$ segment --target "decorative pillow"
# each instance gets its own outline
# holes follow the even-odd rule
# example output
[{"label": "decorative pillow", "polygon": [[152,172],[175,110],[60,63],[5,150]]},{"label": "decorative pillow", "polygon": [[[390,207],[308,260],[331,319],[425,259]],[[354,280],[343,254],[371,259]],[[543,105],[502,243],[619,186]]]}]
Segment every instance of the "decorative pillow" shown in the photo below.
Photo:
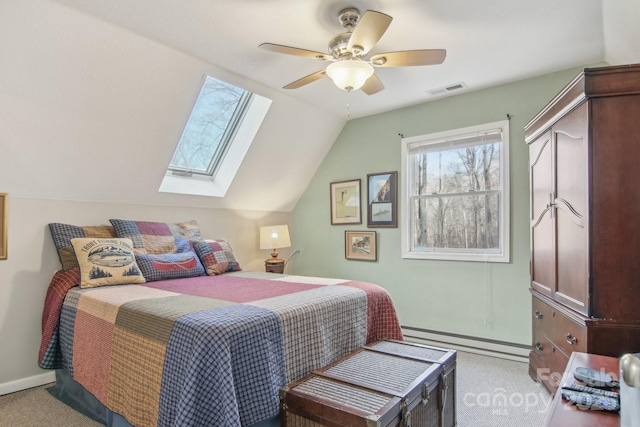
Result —
[{"label": "decorative pillow", "polygon": [[189,240],[198,240],[202,239],[201,233],[198,225],[196,221],[192,221],[180,223],[167,223],[110,219],[110,221],[114,228],[116,236],[120,238],[128,238],[132,240],[135,254],[156,254],[179,253],[190,251]]},{"label": "decorative pillow", "polygon": [[78,226],[59,223],[50,223],[49,228],[55,244],[63,270],[68,270],[79,266],[71,243],[71,239],[76,238],[112,238],[116,237],[115,232],[113,227],[108,225],[94,226]]},{"label": "decorative pillow", "polygon": [[133,252],[133,245],[130,239],[123,239],[117,238],[107,239],[85,238],[75,238],[71,241],[80,269],[80,288],[89,288],[110,285],[144,283],[146,282],[136,262]]},{"label": "decorative pillow", "polygon": [[212,240],[202,240],[190,241],[207,271],[207,275],[215,275],[227,272],[236,271],[241,271],[240,265],[237,261],[230,244],[225,239],[216,239]]},{"label": "decorative pillow", "polygon": [[136,254],[135,258],[146,280],[150,282],[153,281],[200,276],[205,275],[205,270],[194,251],[188,251],[188,252],[158,255],[144,254]]}]

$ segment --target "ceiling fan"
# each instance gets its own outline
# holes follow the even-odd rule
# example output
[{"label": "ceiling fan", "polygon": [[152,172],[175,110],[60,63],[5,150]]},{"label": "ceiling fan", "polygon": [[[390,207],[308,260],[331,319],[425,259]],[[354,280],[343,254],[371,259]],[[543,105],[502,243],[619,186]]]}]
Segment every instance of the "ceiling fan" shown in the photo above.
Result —
[{"label": "ceiling fan", "polygon": [[374,73],[374,67],[395,67],[418,66],[441,64],[446,56],[446,49],[432,49],[399,51],[376,54],[367,59],[366,56],[383,35],[389,26],[393,18],[381,12],[367,10],[361,15],[357,8],[346,8],[340,11],[338,17],[346,32],[340,34],[329,41],[329,54],[287,46],[269,43],[260,44],[259,48],[273,52],[332,62],[323,70],[313,73],[284,86],[285,89],[295,89],[316,81],[326,76],[330,77],[339,88],[346,91],[352,91],[360,89],[368,95],[374,94],[384,89],[384,85]]}]

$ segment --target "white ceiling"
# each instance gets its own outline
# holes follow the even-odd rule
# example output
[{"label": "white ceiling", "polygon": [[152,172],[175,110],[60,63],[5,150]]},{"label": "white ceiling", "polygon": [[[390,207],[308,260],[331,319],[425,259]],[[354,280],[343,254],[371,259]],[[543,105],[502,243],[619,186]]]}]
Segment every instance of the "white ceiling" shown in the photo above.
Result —
[{"label": "white ceiling", "polygon": [[[344,118],[348,103],[351,119],[437,99],[427,91],[462,82],[468,87],[452,93],[457,94],[595,62],[606,60],[605,33],[601,0],[483,0],[303,0],[58,0],[65,4],[204,60],[214,65],[271,88],[284,91],[289,95]],[[283,90],[282,86],[325,67],[327,63],[259,50],[257,45],[268,42],[324,52],[330,39],[343,31],[337,17],[339,10],[352,6],[363,10],[376,10],[394,17],[390,27],[370,54],[399,50],[442,48],[448,50],[444,64],[425,67],[375,69],[387,89],[370,97],[360,91],[349,94],[340,90],[327,78],[295,90]]]},{"label": "white ceiling", "polygon": [[[15,196],[261,211],[292,211],[348,119],[345,104],[350,103],[351,119],[437,99],[426,92],[435,88],[462,82],[468,87],[451,95],[603,61],[614,65],[640,61],[639,0],[340,0],[0,0],[0,137],[0,159],[10,159],[0,166],[0,180]],[[274,100],[268,113],[225,197],[207,197],[157,192],[205,72]],[[258,50],[260,43],[268,42],[321,51],[342,29],[337,19],[338,11],[347,6],[380,11],[393,17],[393,22],[371,54],[399,50],[443,48],[449,53],[443,65],[412,68],[383,68],[375,70],[387,89],[372,96],[340,91],[326,78],[296,90],[285,90],[281,87],[326,65],[312,60]],[[114,165],[118,172],[108,180],[83,180],[96,173],[96,164]],[[37,170],[38,174],[25,174],[24,170]]]}]

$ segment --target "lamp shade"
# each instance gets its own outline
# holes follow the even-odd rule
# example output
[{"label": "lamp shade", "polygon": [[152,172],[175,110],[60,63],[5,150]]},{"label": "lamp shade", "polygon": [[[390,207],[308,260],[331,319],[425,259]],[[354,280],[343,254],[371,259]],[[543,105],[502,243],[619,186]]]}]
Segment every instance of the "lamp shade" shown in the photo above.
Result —
[{"label": "lamp shade", "polygon": [[374,68],[368,63],[356,60],[343,60],[330,64],[326,69],[326,73],[333,81],[338,88],[347,91],[357,90],[361,88],[369,77],[373,76]]},{"label": "lamp shade", "polygon": [[276,225],[272,226],[260,227],[260,249],[274,249],[290,247],[291,245],[289,233],[287,225]]}]

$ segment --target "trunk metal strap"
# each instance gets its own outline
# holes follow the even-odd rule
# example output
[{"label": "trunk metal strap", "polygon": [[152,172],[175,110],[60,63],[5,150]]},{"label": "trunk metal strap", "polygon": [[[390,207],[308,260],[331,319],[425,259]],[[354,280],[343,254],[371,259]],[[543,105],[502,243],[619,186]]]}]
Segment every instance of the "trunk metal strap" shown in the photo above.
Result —
[{"label": "trunk metal strap", "polygon": [[401,404],[402,422],[403,427],[411,427],[411,411],[408,410],[408,404],[406,398],[402,398],[401,400]]}]

